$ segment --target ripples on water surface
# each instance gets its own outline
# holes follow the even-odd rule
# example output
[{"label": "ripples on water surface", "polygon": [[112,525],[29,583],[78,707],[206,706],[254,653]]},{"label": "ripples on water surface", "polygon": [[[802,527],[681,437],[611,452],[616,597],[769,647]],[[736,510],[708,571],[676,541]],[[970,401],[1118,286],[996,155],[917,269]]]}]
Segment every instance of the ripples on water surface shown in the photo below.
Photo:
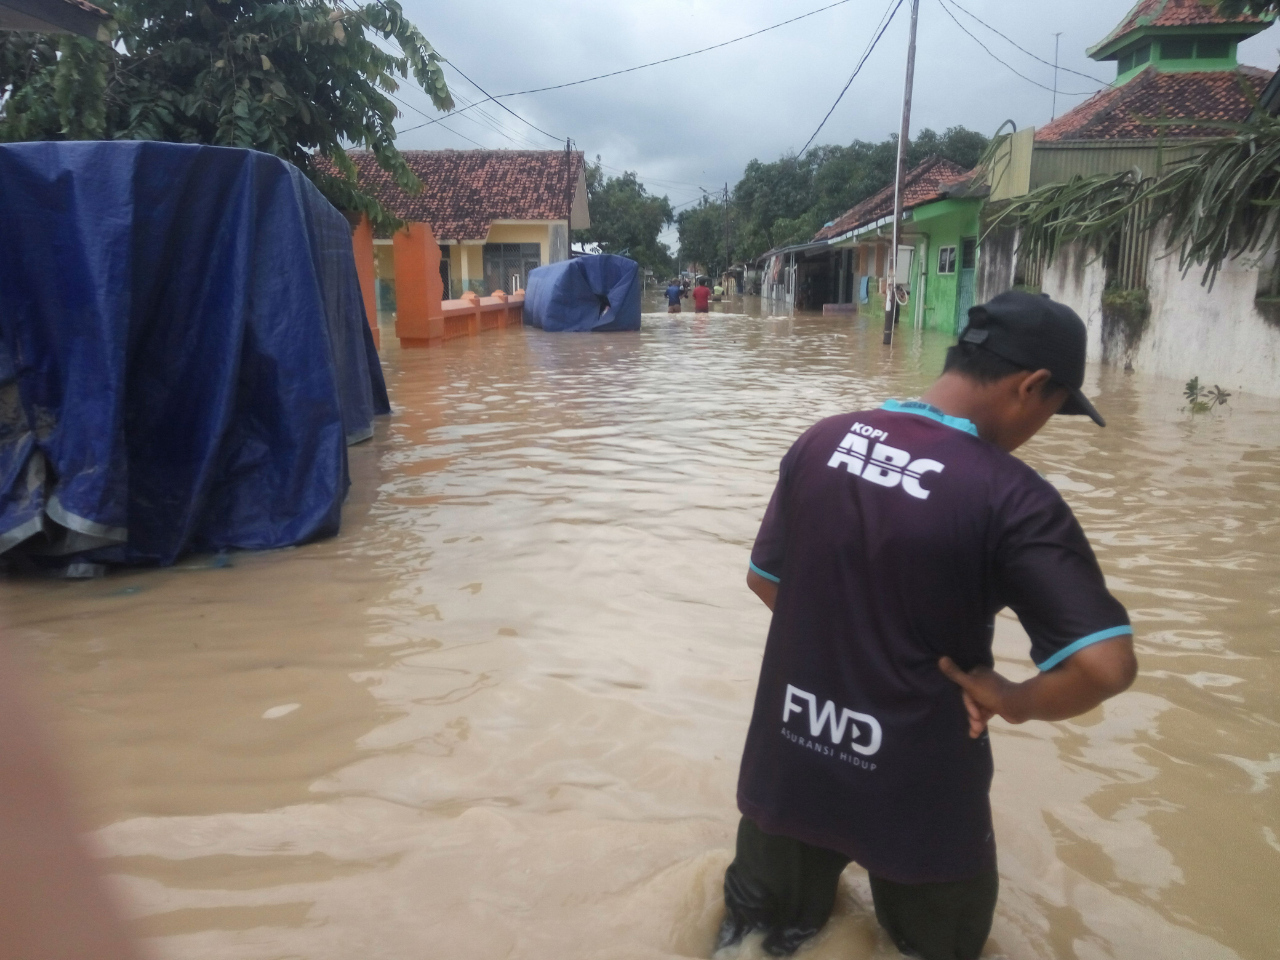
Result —
[{"label": "ripples on water surface", "polygon": [[[556,336],[513,329],[427,351],[385,351],[395,413],[352,457],[354,484],[339,538],[292,551],[237,556],[228,570],[197,559],[178,569],[120,574],[92,583],[11,583],[1,586],[9,639],[25,652],[48,703],[103,853],[157,957],[219,960],[707,956],[720,911],[719,886],[735,829],[734,788],[768,617],[743,584],[747,553],[785,447],[816,418],[919,393],[940,367],[945,340],[910,336],[887,357],[876,332],[844,319],[647,315],[642,334]],[[1276,958],[1276,892],[1280,887],[1280,656],[1280,439],[1273,402],[1237,396],[1227,414],[1190,420],[1180,412],[1180,383],[1104,371],[1090,387],[1111,425],[1103,431],[1076,417],[1055,422],[1023,452],[1072,502],[1138,632],[1143,672],[1133,691],[1074,723],[996,724],[994,800],[1004,888],[988,955],[1011,958]],[[806,957],[896,957],[876,930],[865,875],[851,867],[836,917]],[[1000,619],[996,651],[1008,675],[1030,676],[1025,638],[1013,619]]]}]

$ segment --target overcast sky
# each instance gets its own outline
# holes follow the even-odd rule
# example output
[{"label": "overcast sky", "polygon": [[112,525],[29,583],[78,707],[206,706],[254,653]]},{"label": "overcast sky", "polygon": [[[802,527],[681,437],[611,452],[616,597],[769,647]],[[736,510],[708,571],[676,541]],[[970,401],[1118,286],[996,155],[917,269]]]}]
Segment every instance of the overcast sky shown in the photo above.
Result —
[{"label": "overcast sky", "polygon": [[[833,102],[886,11],[886,0],[850,0],[829,10],[717,51],[568,89],[504,99],[510,109],[556,138],[573,137],[576,146],[615,170],[635,170],[653,193],[668,195],[674,206],[737,181],[751,158],[770,161],[801,149]],[[402,0],[405,12],[435,47],[491,95],[576,80],[709,46],[827,5],[831,0],[485,0],[466,4]],[[990,135],[1007,118],[1021,127],[1042,125],[1050,120],[1052,94],[1011,73],[958,28],[938,0],[921,0],[912,130],[962,125]],[[1115,64],[1090,61],[1083,51],[1106,35],[1130,8],[1129,0],[957,0],[962,7],[1052,63],[1055,32],[1062,32],[1060,64],[1107,81],[1115,77]],[[815,142],[880,141],[898,128],[911,0],[907,1]],[[552,148],[552,141],[488,102],[482,117],[475,110],[400,136],[401,148],[475,148],[465,137],[491,148]],[[959,12],[956,17],[1004,61],[1028,77],[1051,88],[1054,72]],[[1274,69],[1280,58],[1280,31],[1271,29],[1241,45],[1241,62]],[[1083,101],[1098,85],[1072,74],[1059,73],[1058,113]],[[423,91],[406,85],[400,97],[436,117]],[[452,91],[469,101],[483,96],[447,68]],[[407,106],[397,128],[404,131],[426,119]]]}]

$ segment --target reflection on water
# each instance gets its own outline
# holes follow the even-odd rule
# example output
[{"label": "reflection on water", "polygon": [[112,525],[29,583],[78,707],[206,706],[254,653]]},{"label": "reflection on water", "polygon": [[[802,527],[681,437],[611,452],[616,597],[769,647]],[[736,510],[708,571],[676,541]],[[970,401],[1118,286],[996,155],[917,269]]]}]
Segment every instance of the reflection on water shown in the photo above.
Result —
[{"label": "reflection on water", "polygon": [[[427,351],[385,351],[395,413],[352,458],[355,481],[339,538],[303,548],[78,583],[12,582],[1,587],[8,640],[25,652],[62,736],[99,844],[159,958],[638,957],[707,956],[720,913],[719,884],[733,844],[735,782],[768,616],[743,585],[747,553],[785,447],[817,417],[918,393],[938,370],[947,342],[906,332],[887,354],[873,324],[834,318],[648,314],[641,334],[557,335],[507,330]],[[1277,957],[1274,894],[1280,886],[1280,678],[1276,628],[1280,615],[1280,439],[1272,403],[1237,396],[1226,414],[1187,419],[1174,381],[1093,371],[1106,431],[1077,418],[1054,423],[1024,453],[1073,503],[1138,631],[1144,671],[1133,691],[1074,723],[995,724],[995,806],[1004,887],[989,955],[1012,958]],[[807,957],[895,957],[870,916],[866,876],[851,867],[836,917]],[[1026,641],[1014,619],[1000,619],[996,653],[1009,675],[1030,675]]]}]

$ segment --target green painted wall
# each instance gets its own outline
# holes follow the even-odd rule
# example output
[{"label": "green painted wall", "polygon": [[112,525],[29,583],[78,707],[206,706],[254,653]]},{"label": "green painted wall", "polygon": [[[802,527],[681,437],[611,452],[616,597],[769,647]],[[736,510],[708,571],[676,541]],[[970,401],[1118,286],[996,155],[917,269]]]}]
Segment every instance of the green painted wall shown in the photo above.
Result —
[{"label": "green painted wall", "polygon": [[[961,257],[964,238],[976,238],[979,233],[979,214],[981,200],[948,200],[918,208],[913,215],[913,230],[928,234],[923,325],[927,328],[952,333],[957,331],[957,299],[959,282],[961,277]],[[950,247],[955,247],[956,268],[954,273],[939,273],[940,251]],[[973,269],[976,282],[976,257],[980,255],[980,250],[975,256]]]}]

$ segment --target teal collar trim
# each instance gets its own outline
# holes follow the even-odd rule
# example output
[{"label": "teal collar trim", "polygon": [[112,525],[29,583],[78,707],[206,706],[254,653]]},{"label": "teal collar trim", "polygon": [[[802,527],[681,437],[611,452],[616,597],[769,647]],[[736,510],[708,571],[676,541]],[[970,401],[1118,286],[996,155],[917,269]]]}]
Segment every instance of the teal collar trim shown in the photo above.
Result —
[{"label": "teal collar trim", "polygon": [[882,409],[891,412],[911,413],[934,420],[945,425],[977,437],[978,433],[976,426],[969,420],[948,415],[932,405],[917,400],[901,401],[889,399],[882,405]]}]

